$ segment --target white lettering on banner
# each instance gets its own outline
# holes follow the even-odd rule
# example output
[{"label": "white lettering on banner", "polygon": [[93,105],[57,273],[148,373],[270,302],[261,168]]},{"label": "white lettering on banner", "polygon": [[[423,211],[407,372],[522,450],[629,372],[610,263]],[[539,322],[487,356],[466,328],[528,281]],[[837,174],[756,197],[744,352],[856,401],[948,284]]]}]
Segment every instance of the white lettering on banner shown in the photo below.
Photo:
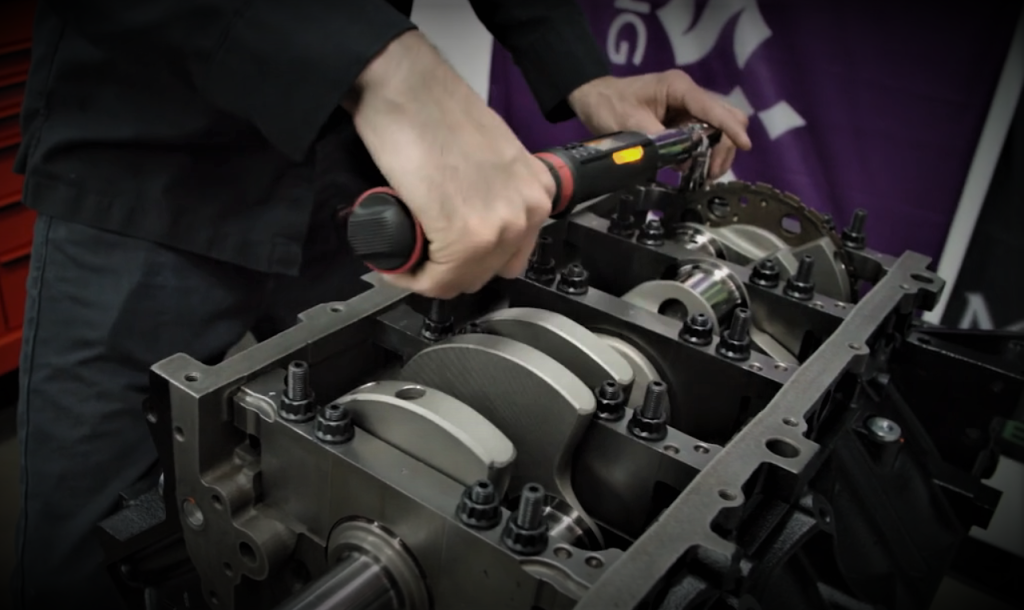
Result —
[{"label": "white lettering on banner", "polygon": [[[733,31],[732,50],[737,67],[742,71],[753,54],[771,38],[772,32],[761,12],[757,0],[708,0],[698,17],[698,0],[670,0],[654,12],[669,41],[675,65],[681,67],[693,65],[707,58],[725,33],[728,25],[735,19]],[[643,62],[648,41],[647,25],[641,15],[650,15],[652,3],[636,0],[614,0],[614,8],[621,11],[612,21],[607,38],[607,52],[611,63],[622,66],[629,61],[637,67]],[[786,100],[780,100],[761,110],[757,110],[737,84],[726,97],[730,103],[748,115],[757,118],[763,125],[770,139],[775,140],[793,130],[806,126],[806,121]],[[628,25],[636,32],[636,47],[632,46],[623,35]],[[723,179],[737,179],[730,171]]]},{"label": "white lettering on banner", "polygon": [[[984,294],[979,292],[968,292],[964,294],[966,305],[958,325],[959,329],[993,330],[997,328]],[[1024,331],[1024,319],[1003,327],[1003,330],[1015,332]]]},{"label": "white lettering on banner", "polygon": [[609,59],[614,65],[625,65],[629,58],[630,50],[629,40],[619,39],[622,29],[628,25],[632,25],[636,32],[636,46],[632,54],[632,64],[638,66],[642,63],[647,43],[647,32],[646,25],[636,13],[624,12],[616,16],[611,25],[607,40],[607,51]]},{"label": "white lettering on banner", "polygon": [[958,325],[959,329],[970,329],[975,328],[983,330],[991,330],[995,329],[995,325],[986,301],[983,294],[978,292],[968,292],[964,295],[967,302],[964,312]]},{"label": "white lettering on banner", "polygon": [[614,6],[616,9],[630,11],[645,15],[650,13],[651,9],[651,4],[649,2],[638,0],[616,0]]},{"label": "white lettering on banner", "polygon": [[655,12],[665,30],[672,48],[676,65],[680,67],[697,63],[707,56],[721,37],[726,26],[735,15],[739,14],[733,41],[733,50],[738,68],[743,68],[751,56],[772,34],[760,11],[756,0],[709,0],[698,22],[696,18],[696,0],[671,0]]}]

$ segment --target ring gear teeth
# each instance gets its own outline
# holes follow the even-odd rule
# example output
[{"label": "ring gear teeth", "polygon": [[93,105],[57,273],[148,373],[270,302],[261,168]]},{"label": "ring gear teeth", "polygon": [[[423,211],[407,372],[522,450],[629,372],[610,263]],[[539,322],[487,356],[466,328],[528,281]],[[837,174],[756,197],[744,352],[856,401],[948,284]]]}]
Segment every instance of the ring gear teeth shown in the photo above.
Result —
[{"label": "ring gear teeth", "polygon": [[[840,235],[830,225],[824,215],[801,202],[795,195],[778,190],[765,183],[733,182],[717,183],[701,190],[681,193],[689,216],[698,215],[707,226],[719,227],[741,224],[753,225],[771,232],[791,247],[798,247],[823,237],[828,237],[833,243],[844,267],[849,269]],[[793,214],[800,222],[801,229],[798,234],[786,231],[783,226],[783,218]],[[729,207],[720,206],[718,210],[713,210],[715,198]],[[746,205],[741,203],[745,197]]]}]

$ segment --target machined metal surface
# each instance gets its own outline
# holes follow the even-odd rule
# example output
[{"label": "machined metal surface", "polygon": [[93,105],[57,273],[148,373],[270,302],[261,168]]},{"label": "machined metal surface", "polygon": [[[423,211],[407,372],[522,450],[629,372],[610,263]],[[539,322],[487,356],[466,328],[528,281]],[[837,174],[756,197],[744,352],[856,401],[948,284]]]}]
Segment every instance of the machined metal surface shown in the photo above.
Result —
[{"label": "machined metal surface", "polygon": [[497,310],[480,318],[477,322],[484,331],[510,338],[541,351],[565,366],[590,388],[595,388],[608,379],[625,386],[629,386],[634,382],[633,368],[617,351],[585,328],[567,317],[557,313],[535,308],[509,308]]},{"label": "machined metal surface", "polygon": [[505,492],[516,453],[514,445],[496,426],[478,412],[460,401],[435,389],[400,381],[385,380],[371,382],[330,403],[344,407],[351,412],[357,426],[464,485],[483,479],[489,480],[501,495]]},{"label": "machined metal surface", "polygon": [[[820,215],[761,185],[701,189],[691,202],[730,192],[729,217],[705,218],[662,242],[611,225],[601,199],[544,228],[556,268],[586,270],[570,290],[539,275],[498,282],[451,305],[453,337],[422,336],[425,314],[436,309],[370,274],[371,289],[345,303],[327,303],[301,314],[298,325],[212,367],[180,354],[155,365],[147,415],[162,457],[162,485],[147,497],[164,497],[166,522],[174,527],[197,575],[198,594],[209,608],[267,610],[274,608],[572,610],[645,607],[668,610],[726,607],[811,609],[842,599],[845,607],[892,607],[893,598],[919,606],[959,537],[991,515],[995,500],[973,473],[983,472],[987,453],[943,437],[929,410],[903,401],[901,387],[920,392],[920,379],[942,353],[924,348],[914,327],[915,310],[932,306],[944,285],[919,254],[892,257],[865,249],[844,250]],[[717,325],[705,340],[691,340],[682,319],[702,312]],[[978,388],[1015,387],[998,367],[977,365]],[[778,284],[754,276],[753,264],[767,257],[777,262]],[[912,551],[886,553],[872,540],[891,540]],[[781,217],[793,213],[802,224],[793,236]],[[851,289],[859,280],[875,284],[858,300]],[[956,425],[981,426],[982,420],[963,415]],[[763,190],[766,202],[738,199]],[[1019,404],[1006,396],[1003,411]],[[807,275],[807,254],[817,271]]]},{"label": "machined metal surface", "polygon": [[511,482],[514,489],[531,482],[539,483],[585,515],[573,489],[570,474],[572,455],[596,408],[594,392],[568,369],[553,358],[530,346],[505,337],[477,334],[468,334],[455,337],[420,352],[407,363],[402,372],[403,378],[444,391],[471,405],[509,437],[516,448],[517,458]]}]

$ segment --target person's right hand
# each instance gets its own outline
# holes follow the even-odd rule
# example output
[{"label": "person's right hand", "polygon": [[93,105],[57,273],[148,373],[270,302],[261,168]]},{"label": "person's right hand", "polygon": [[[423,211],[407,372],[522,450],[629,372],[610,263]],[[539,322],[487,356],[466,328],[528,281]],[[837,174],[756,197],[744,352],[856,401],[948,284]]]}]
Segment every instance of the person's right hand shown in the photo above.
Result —
[{"label": "person's right hand", "polygon": [[418,31],[410,31],[395,40],[366,67],[358,82],[356,94],[343,105],[353,114],[356,129],[384,176],[418,219],[430,244],[428,261],[412,274],[388,275],[387,279],[399,286],[430,297],[448,298],[479,290],[495,276],[514,277],[524,272],[542,224],[550,216],[555,184],[547,168],[524,148],[510,129],[461,78]]}]

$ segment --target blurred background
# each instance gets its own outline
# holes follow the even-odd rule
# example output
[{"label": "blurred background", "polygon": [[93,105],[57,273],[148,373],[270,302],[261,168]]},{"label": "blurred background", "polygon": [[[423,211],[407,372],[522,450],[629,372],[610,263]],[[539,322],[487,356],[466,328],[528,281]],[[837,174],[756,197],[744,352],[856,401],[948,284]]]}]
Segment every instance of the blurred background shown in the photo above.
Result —
[{"label": "blurred background", "polygon": [[[754,151],[740,156],[727,179],[767,183],[796,195],[810,206],[833,215],[841,227],[857,208],[868,210],[868,246],[893,254],[912,249],[933,257],[936,270],[947,280],[947,292],[927,320],[956,328],[1024,330],[1024,249],[1024,124],[1019,101],[1024,72],[1024,28],[1019,1],[989,0],[947,10],[929,1],[819,0],[580,0],[598,44],[605,50],[614,74],[621,76],[680,68],[748,114]],[[0,600],[4,600],[13,561],[13,534],[17,505],[18,454],[15,437],[16,371],[33,214],[21,204],[21,180],[10,171],[19,140],[18,115],[31,56],[32,0],[1,0],[0,5]],[[552,127],[544,121],[512,59],[476,20],[468,0],[416,0],[413,19],[471,85],[509,123],[531,151],[583,138],[587,133],[576,120]],[[994,585],[1002,598],[1024,599],[1024,465],[1004,457],[991,483],[1006,494],[990,530],[974,532],[934,608],[1005,608],[988,595]],[[1017,574],[1019,578],[992,578],[993,574]]]}]

